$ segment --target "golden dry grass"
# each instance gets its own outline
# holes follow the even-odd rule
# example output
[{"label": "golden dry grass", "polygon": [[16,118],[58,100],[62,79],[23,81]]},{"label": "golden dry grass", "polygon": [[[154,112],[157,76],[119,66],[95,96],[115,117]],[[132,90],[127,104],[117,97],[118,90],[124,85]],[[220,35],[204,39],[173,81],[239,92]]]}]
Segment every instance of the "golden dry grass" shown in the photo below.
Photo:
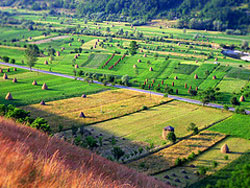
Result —
[{"label": "golden dry grass", "polygon": [[1,117],[0,118],[0,145],[1,149],[0,160],[0,188],[14,188],[18,187],[23,188],[31,188],[35,187],[44,188],[78,187],[91,188],[128,188],[132,187],[159,188],[170,187],[163,183],[152,178],[139,173],[126,167],[110,161],[93,153],[89,150],[77,147],[56,138],[47,136],[39,131],[23,125],[15,123],[13,120],[7,120]]},{"label": "golden dry grass", "polygon": [[[129,162],[128,166],[134,168],[140,172],[143,172],[147,174],[153,174],[170,168],[174,166],[177,158],[186,158],[193,152],[197,154],[199,152],[197,151],[202,151],[206,150],[224,138],[225,138],[225,135],[219,133],[215,133],[210,131],[203,131],[198,135],[185,139],[174,145],[153,154],[146,157],[130,163]],[[143,167],[141,166],[142,162],[145,166]]]},{"label": "golden dry grass", "polygon": [[[55,131],[59,125],[63,125],[65,128],[69,128],[73,125],[77,125],[88,124],[92,123],[99,122],[139,111],[144,106],[151,107],[166,101],[170,101],[171,99],[159,96],[155,96],[138,92],[122,89],[120,90],[116,90],[103,92],[87,96],[87,98],[83,98],[79,97],[49,102],[44,106],[37,104],[27,106],[23,107],[24,110],[31,111],[32,116],[36,117],[40,116],[46,119]],[[83,112],[87,118],[79,118],[80,112]]]}]

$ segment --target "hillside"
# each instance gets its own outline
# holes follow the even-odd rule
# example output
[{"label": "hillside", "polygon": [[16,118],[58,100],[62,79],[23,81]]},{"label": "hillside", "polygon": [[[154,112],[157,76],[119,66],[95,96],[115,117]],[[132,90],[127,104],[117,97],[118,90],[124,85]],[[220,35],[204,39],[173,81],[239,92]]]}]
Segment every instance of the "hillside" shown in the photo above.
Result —
[{"label": "hillside", "polygon": [[128,21],[135,24],[143,24],[147,21],[154,18],[180,19],[177,27],[184,28],[217,30],[234,29],[239,29],[245,32],[248,30],[248,26],[250,22],[249,15],[248,17],[250,0],[222,0],[224,1],[218,0],[133,0],[78,0],[80,1],[66,0],[47,1],[39,0],[16,0],[6,1],[0,2],[0,6],[13,6],[28,7],[34,10],[51,10],[51,13],[55,13],[55,8],[75,9],[76,16],[90,18],[99,21],[105,20],[116,21],[114,20]]},{"label": "hillside", "polygon": [[149,187],[151,188],[170,187],[163,183],[155,180],[154,178],[145,176],[118,164],[107,160],[90,152],[89,150],[79,148],[58,139],[48,137],[44,134],[31,128],[20,125],[11,120],[7,120],[1,117],[0,118],[0,145],[1,149],[0,162],[1,167],[0,172],[0,187],[101,187],[105,188],[112,187]]}]

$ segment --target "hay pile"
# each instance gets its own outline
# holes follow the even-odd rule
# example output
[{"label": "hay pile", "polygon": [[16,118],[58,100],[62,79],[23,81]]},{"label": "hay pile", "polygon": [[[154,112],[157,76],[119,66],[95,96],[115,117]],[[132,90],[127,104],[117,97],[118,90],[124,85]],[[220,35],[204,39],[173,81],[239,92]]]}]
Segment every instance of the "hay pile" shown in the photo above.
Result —
[{"label": "hay pile", "polygon": [[48,90],[48,87],[45,82],[42,87],[42,90]]},{"label": "hay pile", "polygon": [[227,144],[224,144],[221,148],[221,153],[229,153],[229,148]]},{"label": "hay pile", "polygon": [[8,100],[13,100],[12,94],[10,92],[6,95],[5,99]]},{"label": "hay pile", "polygon": [[32,83],[32,85],[37,85],[37,83],[35,79]]}]

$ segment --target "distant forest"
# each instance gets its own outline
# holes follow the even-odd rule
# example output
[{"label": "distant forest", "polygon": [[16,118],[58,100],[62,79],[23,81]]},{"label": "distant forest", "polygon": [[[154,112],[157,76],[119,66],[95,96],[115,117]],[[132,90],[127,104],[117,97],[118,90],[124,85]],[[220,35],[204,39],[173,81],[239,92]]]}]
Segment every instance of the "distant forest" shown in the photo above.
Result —
[{"label": "distant forest", "polygon": [[41,0],[2,0],[0,3],[1,6],[15,6],[28,7],[34,10],[40,10],[49,9],[51,14],[56,14],[55,9],[56,8],[75,9],[75,17],[84,17],[99,21],[109,20],[112,21],[126,21],[139,25],[144,24],[148,21],[155,18],[166,18],[172,20],[178,19],[177,27],[182,28],[203,29],[223,31],[227,29],[237,29],[245,32],[250,30],[250,0],[49,0],[45,1]]}]

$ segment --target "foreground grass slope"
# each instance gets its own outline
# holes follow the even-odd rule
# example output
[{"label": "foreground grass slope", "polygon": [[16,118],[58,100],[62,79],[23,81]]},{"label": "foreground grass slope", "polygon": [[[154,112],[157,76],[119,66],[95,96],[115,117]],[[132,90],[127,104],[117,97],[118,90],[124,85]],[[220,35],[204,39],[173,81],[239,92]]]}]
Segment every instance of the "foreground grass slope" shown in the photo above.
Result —
[{"label": "foreground grass slope", "polygon": [[[1,149],[0,162],[1,166],[0,173],[1,176],[0,181],[0,187],[86,187],[151,187],[170,187],[163,183],[158,181],[153,178],[145,176],[118,164],[114,163],[92,153],[88,150],[75,147],[70,144],[57,139],[48,137],[48,136],[30,128],[6,119],[0,117],[0,143]],[[10,165],[12,166],[10,171]]]}]

